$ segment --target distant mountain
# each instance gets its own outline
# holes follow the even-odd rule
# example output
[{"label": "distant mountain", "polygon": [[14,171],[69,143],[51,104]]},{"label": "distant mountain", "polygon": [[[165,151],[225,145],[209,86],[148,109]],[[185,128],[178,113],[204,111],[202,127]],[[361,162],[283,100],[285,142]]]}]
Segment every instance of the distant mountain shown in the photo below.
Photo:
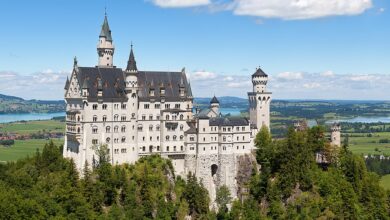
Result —
[{"label": "distant mountain", "polygon": [[62,100],[53,100],[55,101],[47,100],[26,100],[22,98],[13,96],[3,95],[5,94],[0,94],[0,114],[19,113],[48,113],[61,112],[65,111],[65,102]]}]

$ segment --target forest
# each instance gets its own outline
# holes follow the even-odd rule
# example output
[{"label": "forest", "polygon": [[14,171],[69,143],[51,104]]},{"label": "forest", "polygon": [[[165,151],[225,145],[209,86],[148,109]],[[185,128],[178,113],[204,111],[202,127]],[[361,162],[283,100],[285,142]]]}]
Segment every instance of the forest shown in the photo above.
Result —
[{"label": "forest", "polygon": [[[184,178],[175,175],[171,161],[156,155],[148,156],[131,165],[112,166],[104,145],[97,147],[98,163],[85,167],[82,174],[78,174],[73,161],[63,158],[61,152],[62,146],[57,146],[52,142],[45,145],[42,151],[37,151],[34,156],[5,164],[0,164],[0,219],[184,219],[189,216],[193,219],[308,219],[389,219],[390,192],[386,192],[379,184],[379,176],[367,170],[364,159],[360,156],[350,153],[347,139],[341,148],[336,148],[329,145],[322,127],[315,127],[302,131],[296,131],[289,129],[285,138],[273,140],[267,128],[262,130],[256,135],[256,160],[261,166],[260,172],[254,170],[251,179],[247,184],[247,193],[242,200],[233,200],[225,186],[218,188],[216,202],[219,208],[212,210],[208,209],[210,202],[207,191],[193,173]],[[326,163],[317,164],[315,158],[317,151],[326,156]]]}]

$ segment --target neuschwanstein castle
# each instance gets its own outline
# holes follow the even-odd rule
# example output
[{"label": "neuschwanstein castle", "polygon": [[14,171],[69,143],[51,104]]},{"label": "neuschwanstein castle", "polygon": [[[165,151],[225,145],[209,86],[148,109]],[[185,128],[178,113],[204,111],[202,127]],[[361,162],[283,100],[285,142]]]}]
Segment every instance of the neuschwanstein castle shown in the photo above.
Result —
[{"label": "neuschwanstein castle", "polygon": [[249,104],[249,118],[237,117],[224,117],[219,111],[219,102],[215,96],[210,101],[210,108],[199,111],[193,112],[193,94],[184,69],[178,72],[164,71],[142,71],[137,68],[134,52],[132,46],[125,71],[115,66],[113,61],[115,49],[108,21],[106,16],[101,30],[97,49],[98,57],[98,65],[93,67],[80,67],[75,59],[72,73],[65,86],[66,114],[66,133],[63,153],[64,157],[72,158],[81,172],[86,162],[91,165],[97,158],[93,146],[104,144],[108,146],[111,164],[135,163],[140,157],[157,153],[163,157],[171,159],[176,173],[184,177],[190,172],[195,173],[209,191],[212,202],[218,186],[227,185],[235,198],[239,191],[238,176],[242,174],[243,158],[250,157],[254,146],[254,138],[258,130],[263,126],[270,127],[270,105],[272,93],[267,91],[268,76],[259,67],[251,77],[253,84],[252,92],[248,92]]}]

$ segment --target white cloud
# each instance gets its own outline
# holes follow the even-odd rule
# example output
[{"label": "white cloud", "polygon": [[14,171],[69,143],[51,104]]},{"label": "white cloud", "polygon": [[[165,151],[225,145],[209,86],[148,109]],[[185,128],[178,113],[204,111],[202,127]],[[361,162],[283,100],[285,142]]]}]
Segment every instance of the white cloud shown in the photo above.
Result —
[{"label": "white cloud", "polygon": [[299,72],[282,72],[277,75],[277,78],[283,80],[293,80],[302,79],[303,77],[303,73]]},{"label": "white cloud", "polygon": [[2,94],[18,96],[27,99],[63,99],[63,90],[67,76],[71,73],[67,71],[54,71],[49,69],[43,71],[25,75],[13,72],[5,71],[0,71],[0,93]]},{"label": "white cloud", "polygon": [[308,89],[312,89],[321,87],[321,84],[315,82],[313,83],[307,83],[303,84],[303,87]]},{"label": "white cloud", "polygon": [[333,71],[324,71],[326,72],[322,72],[320,75],[324,77],[333,77],[334,75]]},{"label": "white cloud", "polygon": [[226,77],[222,80],[225,81],[232,81],[235,79],[233,77],[229,76]]},{"label": "white cloud", "polygon": [[242,15],[255,16],[269,18],[279,18],[288,20],[301,19],[310,19],[330,16],[345,15],[355,15],[360,14],[372,7],[372,0],[235,0],[236,8],[235,6],[234,13],[238,15]]},{"label": "white cloud", "polygon": [[[166,8],[173,7],[183,7],[206,6],[210,12],[227,11],[231,11],[236,15],[251,16],[265,18],[275,18],[287,20],[312,19],[333,16],[345,16],[362,14],[373,6],[372,0],[150,0],[157,6]],[[258,24],[263,24],[263,19],[257,19],[254,21]],[[384,8],[380,8],[379,12],[384,12]]]},{"label": "white cloud", "polygon": [[245,81],[241,82],[231,82],[226,84],[227,87],[232,88],[246,88],[250,89],[251,88],[252,82],[250,81]]},{"label": "white cloud", "polygon": [[153,0],[153,3],[158,6],[166,8],[183,7],[187,7],[202,6],[207,5],[211,3],[210,0]]},{"label": "white cloud", "polygon": [[350,77],[350,80],[355,81],[371,81],[380,79],[381,78],[375,75],[363,74],[365,75],[354,75]]},{"label": "white cloud", "polygon": [[191,74],[190,75],[190,79],[196,81],[213,79],[217,77],[217,75],[215,73],[206,71],[198,71],[196,72],[195,72]]},{"label": "white cloud", "polygon": [[381,13],[385,12],[386,9],[384,8],[380,8],[379,11],[379,13]]}]

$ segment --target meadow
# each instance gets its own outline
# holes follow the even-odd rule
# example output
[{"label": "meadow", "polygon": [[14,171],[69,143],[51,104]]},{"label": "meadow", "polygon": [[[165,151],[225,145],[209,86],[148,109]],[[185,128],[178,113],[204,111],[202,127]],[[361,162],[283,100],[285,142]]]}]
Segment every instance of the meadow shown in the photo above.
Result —
[{"label": "meadow", "polygon": [[57,120],[43,120],[39,121],[35,121],[17,122],[0,124],[0,132],[3,133],[17,133],[21,135],[23,135],[41,132],[45,133],[46,132],[54,133],[59,132],[64,132],[65,128],[65,123]]},{"label": "meadow", "polygon": [[390,132],[377,132],[375,133],[371,133],[371,137],[367,134],[357,133],[349,133],[349,145],[350,149],[353,153],[366,155],[370,154],[375,155],[386,155],[390,156],[390,143],[379,143],[379,140],[384,139],[389,139],[390,141]]},{"label": "meadow", "polygon": [[[19,159],[24,158],[28,156],[31,156],[36,153],[37,149],[41,151],[46,143],[49,143],[50,140],[42,139],[31,139],[27,140],[16,140],[14,145],[13,145],[9,147],[5,147],[0,145],[0,162],[15,161]],[[50,139],[58,146],[63,145],[64,140],[62,138],[60,139]]]},{"label": "meadow", "polygon": [[390,174],[384,176],[382,176],[380,180],[380,184],[384,189],[389,190],[390,190]]}]

